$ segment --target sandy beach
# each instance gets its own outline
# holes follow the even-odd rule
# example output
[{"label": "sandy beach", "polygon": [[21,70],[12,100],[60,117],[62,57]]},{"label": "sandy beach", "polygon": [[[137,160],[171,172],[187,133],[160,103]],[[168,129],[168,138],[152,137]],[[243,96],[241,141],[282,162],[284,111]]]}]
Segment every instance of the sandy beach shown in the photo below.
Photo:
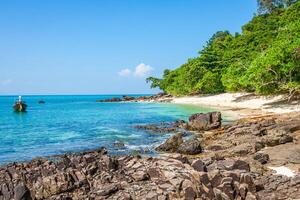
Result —
[{"label": "sandy beach", "polygon": [[259,96],[249,93],[223,93],[223,94],[204,96],[196,96],[176,97],[172,97],[170,103],[181,104],[197,105],[207,107],[213,107],[238,118],[245,117],[251,117],[259,115],[275,114],[279,114],[300,111],[300,106],[299,101],[295,101],[287,102],[286,98],[282,95],[272,96]]}]

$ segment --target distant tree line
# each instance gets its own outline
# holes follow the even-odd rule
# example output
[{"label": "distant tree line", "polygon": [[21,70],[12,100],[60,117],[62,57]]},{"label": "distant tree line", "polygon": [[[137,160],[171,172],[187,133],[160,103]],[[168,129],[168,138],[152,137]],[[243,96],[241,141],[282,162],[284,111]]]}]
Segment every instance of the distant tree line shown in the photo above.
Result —
[{"label": "distant tree line", "polygon": [[258,14],[248,23],[242,27],[242,32],[232,34],[228,31],[220,31],[216,33],[210,38],[197,57],[188,59],[186,63],[174,70],[165,70],[162,78],[150,77],[145,80],[150,83],[152,88],[159,88],[165,92],[175,95],[202,94],[209,94],[225,92],[227,91],[232,92],[240,91],[247,92],[255,92],[259,94],[289,93],[291,96],[300,92],[300,1],[294,0],[258,0]]}]

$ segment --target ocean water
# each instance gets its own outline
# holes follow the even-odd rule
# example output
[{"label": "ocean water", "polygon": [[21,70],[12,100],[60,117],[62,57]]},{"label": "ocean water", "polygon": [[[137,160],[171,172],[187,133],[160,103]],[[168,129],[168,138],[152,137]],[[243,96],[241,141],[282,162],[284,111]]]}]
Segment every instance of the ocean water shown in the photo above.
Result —
[{"label": "ocean water", "polygon": [[[135,129],[133,125],[175,121],[179,119],[186,120],[191,114],[199,112],[209,112],[213,109],[202,108],[193,106],[168,104],[166,103],[134,103],[130,102],[112,103],[97,103],[96,99],[104,99],[119,96],[115,95],[95,95],[81,96],[23,96],[23,100],[29,105],[26,113],[17,113],[13,112],[12,105],[18,96],[0,96],[0,164],[17,161],[25,161],[36,157],[54,155],[69,152],[74,152],[98,148],[102,146],[108,148],[110,154],[129,154],[137,150],[141,150],[149,154],[155,154],[154,148],[167,138],[173,133],[159,134]],[[125,147],[118,148],[112,144],[117,141],[125,143]],[[38,104],[38,100],[44,100],[46,104]]]}]

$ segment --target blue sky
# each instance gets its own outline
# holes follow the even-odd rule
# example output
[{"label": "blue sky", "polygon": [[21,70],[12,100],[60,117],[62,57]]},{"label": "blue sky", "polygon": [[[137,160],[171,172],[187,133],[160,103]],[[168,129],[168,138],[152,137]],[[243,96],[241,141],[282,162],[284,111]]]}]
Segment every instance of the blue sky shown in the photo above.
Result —
[{"label": "blue sky", "polygon": [[188,58],[197,56],[198,52],[214,32],[221,30],[228,30],[232,32],[239,32],[241,26],[252,18],[256,10],[256,0],[125,0],[30,0],[0,0],[0,95],[17,94],[95,94],[153,93],[157,91],[149,89],[144,78],[149,75],[160,76],[165,68],[173,69],[184,63]]}]

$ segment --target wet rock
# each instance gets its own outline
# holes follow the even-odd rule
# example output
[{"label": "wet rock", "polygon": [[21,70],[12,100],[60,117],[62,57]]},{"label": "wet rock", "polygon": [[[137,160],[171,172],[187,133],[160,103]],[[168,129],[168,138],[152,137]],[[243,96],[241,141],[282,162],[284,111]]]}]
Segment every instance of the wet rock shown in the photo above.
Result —
[{"label": "wet rock", "polygon": [[126,101],[130,101],[135,100],[135,97],[127,96],[126,95],[122,97],[124,98],[121,100]]},{"label": "wet rock", "polygon": [[115,147],[120,147],[118,148],[122,147],[125,147],[125,143],[123,142],[117,142],[119,141],[113,143],[114,148]]},{"label": "wet rock", "polygon": [[179,129],[178,128],[173,126],[173,124],[169,123],[162,123],[157,125],[155,124],[143,125],[139,125],[133,126],[135,127],[133,128],[146,130],[154,132],[161,133],[175,132]]},{"label": "wet rock", "polygon": [[173,125],[175,126],[173,127],[183,128],[184,129],[188,129],[188,123],[183,120],[179,120],[175,121]]},{"label": "wet rock", "polygon": [[212,112],[208,113],[205,114],[201,113],[200,113],[192,115],[189,119],[188,125],[191,130],[195,130],[198,131],[215,129],[220,127],[221,125],[221,120],[222,120],[220,112]]},{"label": "wet rock", "polygon": [[172,152],[177,152],[178,147],[183,143],[183,135],[182,133],[178,133],[174,135],[167,140],[162,144],[156,148],[157,151]]},{"label": "wet rock", "polygon": [[120,102],[123,100],[120,98],[111,98],[111,99],[97,100],[95,101],[98,102]]}]

